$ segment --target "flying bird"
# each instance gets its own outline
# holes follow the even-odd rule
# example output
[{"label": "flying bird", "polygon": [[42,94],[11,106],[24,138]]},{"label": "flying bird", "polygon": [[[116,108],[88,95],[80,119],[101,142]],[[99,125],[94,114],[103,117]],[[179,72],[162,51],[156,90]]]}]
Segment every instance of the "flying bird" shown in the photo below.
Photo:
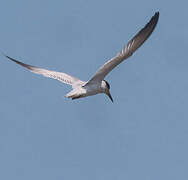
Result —
[{"label": "flying bird", "polygon": [[123,61],[132,55],[148,38],[156,27],[159,17],[159,12],[156,12],[149,22],[145,25],[145,27],[138,32],[124,47],[117,55],[108,61],[102,66],[100,67],[90,80],[86,82],[62,72],[58,72],[45,69],[29,65],[21,62],[6,55],[5,56],[5,57],[26,68],[32,72],[38,74],[51,78],[56,79],[64,83],[72,86],[72,90],[64,97],[75,99],[95,95],[101,93],[103,93],[107,95],[111,100],[113,103],[113,99],[110,93],[110,87],[109,83],[105,80],[104,79],[109,72],[111,71],[118,65]]}]

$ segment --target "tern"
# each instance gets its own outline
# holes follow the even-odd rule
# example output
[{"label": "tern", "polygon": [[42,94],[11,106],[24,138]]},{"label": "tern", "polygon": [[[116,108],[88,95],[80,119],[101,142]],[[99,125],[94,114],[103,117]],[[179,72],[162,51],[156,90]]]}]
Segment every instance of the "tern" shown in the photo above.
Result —
[{"label": "tern", "polygon": [[61,82],[72,86],[72,90],[64,97],[75,99],[95,95],[101,93],[103,93],[107,95],[111,100],[113,103],[113,99],[110,93],[110,87],[109,83],[105,80],[104,79],[109,72],[111,71],[118,65],[123,61],[132,55],[148,38],[156,27],[159,17],[159,12],[156,12],[154,15],[146,25],[131,39],[117,55],[108,61],[102,66],[101,66],[90,80],[86,82],[62,72],[58,72],[45,69],[23,63],[6,55],[4,55],[4,56],[18,64],[26,68],[32,72],[38,74],[61,81]]}]

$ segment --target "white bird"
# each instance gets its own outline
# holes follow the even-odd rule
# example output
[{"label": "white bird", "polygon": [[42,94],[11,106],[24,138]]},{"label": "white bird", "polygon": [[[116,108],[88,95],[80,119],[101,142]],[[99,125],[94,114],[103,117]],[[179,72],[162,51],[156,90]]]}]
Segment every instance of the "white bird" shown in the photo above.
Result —
[{"label": "white bird", "polygon": [[154,16],[151,19],[145,26],[144,28],[140,30],[116,56],[108,61],[101,67],[98,70],[90,80],[86,82],[79,79],[71,76],[67,74],[60,72],[52,71],[25,64],[21,62],[6,55],[5,56],[11,60],[24,67],[28,69],[32,72],[37,74],[41,74],[44,76],[51,78],[56,79],[66,84],[68,84],[72,86],[72,91],[71,91],[64,97],[75,99],[94,95],[99,93],[103,93],[107,95],[111,100],[113,103],[112,95],[111,97],[110,90],[110,86],[108,82],[104,80],[105,76],[113,69],[123,61],[132,55],[147,39],[151,34],[155,28],[157,24],[159,17],[159,12],[156,12]]}]

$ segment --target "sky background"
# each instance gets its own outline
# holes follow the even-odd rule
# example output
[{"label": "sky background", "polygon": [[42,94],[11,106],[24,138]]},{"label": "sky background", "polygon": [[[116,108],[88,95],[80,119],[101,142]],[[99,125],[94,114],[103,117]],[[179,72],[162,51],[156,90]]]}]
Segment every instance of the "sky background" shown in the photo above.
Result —
[{"label": "sky background", "polygon": [[53,70],[65,72],[87,81],[103,63],[117,54],[121,49],[150,19],[156,11],[160,11],[160,18],[156,29],[148,40],[128,61],[124,62],[110,73],[105,79],[111,84],[111,93],[114,99],[113,104],[108,97],[102,94],[73,101],[64,97],[72,88],[55,80],[50,79],[31,73],[2,56],[0,58],[0,179],[5,180],[53,180],[160,180],[188,180],[188,174],[188,60],[187,56],[188,42],[188,22],[187,1],[157,0],[97,0],[93,1],[83,0],[34,0],[30,1],[22,0],[0,0],[0,50],[10,56],[29,64]]}]

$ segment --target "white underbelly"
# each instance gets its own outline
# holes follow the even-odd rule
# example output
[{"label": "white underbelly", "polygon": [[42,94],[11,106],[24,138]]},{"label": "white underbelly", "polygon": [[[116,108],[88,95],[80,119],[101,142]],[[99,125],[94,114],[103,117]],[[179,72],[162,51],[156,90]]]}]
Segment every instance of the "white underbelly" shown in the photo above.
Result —
[{"label": "white underbelly", "polygon": [[65,96],[69,98],[74,98],[83,97],[95,95],[99,93],[102,93],[101,89],[95,85],[96,86],[92,85],[94,86],[89,86],[81,87],[74,89]]}]

